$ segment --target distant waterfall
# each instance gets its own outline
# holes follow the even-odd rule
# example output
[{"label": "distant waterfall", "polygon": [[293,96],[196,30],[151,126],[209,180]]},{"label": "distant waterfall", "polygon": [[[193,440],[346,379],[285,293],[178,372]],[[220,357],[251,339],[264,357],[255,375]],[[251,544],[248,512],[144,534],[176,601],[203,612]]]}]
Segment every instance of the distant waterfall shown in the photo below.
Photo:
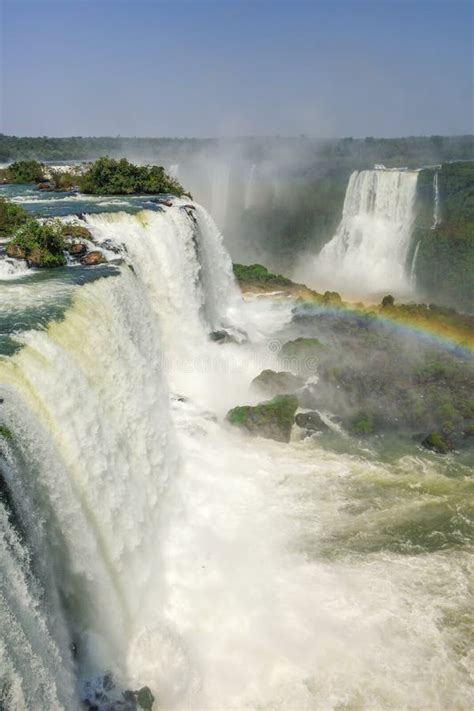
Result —
[{"label": "distant waterfall", "polygon": [[315,262],[302,268],[303,275],[317,288],[334,288],[348,294],[361,295],[390,290],[400,293],[409,289],[409,275],[406,264],[414,218],[414,206],[418,173],[414,171],[384,170],[377,169],[352,173],[346,192],[342,219],[336,234],[330,242],[324,246]]},{"label": "distant waterfall", "polygon": [[435,172],[433,180],[434,207],[433,212],[433,223],[431,229],[436,229],[440,222],[440,207],[439,184],[439,176],[438,172]]},{"label": "distant waterfall", "polygon": [[420,241],[418,241],[415,247],[412,260],[410,272],[410,283],[412,286],[416,286],[416,266],[420,245]]}]

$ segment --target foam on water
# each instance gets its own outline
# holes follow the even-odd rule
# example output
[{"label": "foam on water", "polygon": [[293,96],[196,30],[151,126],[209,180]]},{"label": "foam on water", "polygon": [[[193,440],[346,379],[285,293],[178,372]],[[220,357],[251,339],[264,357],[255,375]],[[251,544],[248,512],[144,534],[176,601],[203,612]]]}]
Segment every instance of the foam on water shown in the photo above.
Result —
[{"label": "foam on water", "polygon": [[[44,708],[72,709],[69,642],[77,644],[76,674],[82,682],[111,670],[121,689],[149,684],[161,709],[439,709],[472,707],[472,635],[467,625],[472,550],[455,538],[469,493],[463,472],[453,477],[433,459],[386,464],[372,459],[327,452],[311,440],[286,444],[244,437],[220,419],[229,406],[251,401],[247,388],[271,350],[269,336],[290,317],[288,305],[241,301],[219,233],[203,208],[195,207],[193,219],[178,201],[165,212],[88,216],[87,223],[96,238],[108,238],[125,245],[129,262],[115,279],[101,279],[78,290],[62,321],[18,335],[25,347],[13,357],[0,360],[1,418],[13,433],[10,458],[16,474],[7,476],[27,531],[35,532],[35,521],[43,521],[41,580],[48,595],[35,596],[28,582],[22,608],[11,597],[0,611],[0,626],[29,627],[28,639],[7,637],[2,650],[14,705],[7,699],[7,709],[27,708],[44,678]],[[410,520],[417,520],[418,530],[438,506],[445,518],[447,547],[432,545],[410,531]],[[210,330],[231,325],[248,331],[248,343],[218,345],[207,338]],[[20,553],[10,561],[6,544],[7,580],[29,574]],[[13,537],[12,524],[6,521],[3,542]],[[15,664],[15,643],[26,664]],[[31,653],[41,666],[25,667]]]}]

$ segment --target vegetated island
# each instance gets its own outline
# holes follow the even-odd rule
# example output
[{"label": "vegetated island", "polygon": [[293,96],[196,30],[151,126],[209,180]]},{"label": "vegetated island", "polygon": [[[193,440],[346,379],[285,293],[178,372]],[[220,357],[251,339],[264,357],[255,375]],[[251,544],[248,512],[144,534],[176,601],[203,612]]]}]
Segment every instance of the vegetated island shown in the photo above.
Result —
[{"label": "vegetated island", "polygon": [[[166,173],[162,166],[137,166],[124,159],[119,160],[103,157],[91,164],[64,171],[52,170],[34,160],[16,162],[0,172],[0,179],[5,184],[35,184],[39,190],[54,191],[77,191],[93,195],[109,195],[162,194],[177,196],[188,195],[180,184]],[[0,239],[6,239],[5,251],[9,258],[25,260],[30,268],[51,268],[64,266],[67,261],[67,255],[80,260],[83,265],[93,266],[106,261],[101,251],[91,248],[92,236],[86,226],[67,224],[57,219],[37,220],[15,203],[0,198]]]},{"label": "vegetated island", "polygon": [[105,195],[168,194],[178,196],[187,194],[179,182],[167,174],[162,166],[152,165],[137,166],[123,158],[118,160],[105,156],[91,163],[64,170],[52,169],[34,160],[15,162],[0,171],[0,182],[18,184],[35,183],[38,189],[48,191],[70,191],[74,190],[87,194],[104,196]]}]

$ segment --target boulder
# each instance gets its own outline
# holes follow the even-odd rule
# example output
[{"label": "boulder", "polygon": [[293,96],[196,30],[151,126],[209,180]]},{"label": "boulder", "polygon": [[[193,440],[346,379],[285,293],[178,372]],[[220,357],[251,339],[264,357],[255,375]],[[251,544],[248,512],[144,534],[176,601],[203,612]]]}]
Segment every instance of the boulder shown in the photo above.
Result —
[{"label": "boulder", "polygon": [[228,422],[247,431],[252,434],[282,442],[289,442],[295,414],[298,404],[296,396],[292,395],[279,395],[271,400],[261,403],[256,406],[239,406],[230,410],[227,415]]},{"label": "boulder", "polygon": [[446,454],[450,452],[453,448],[450,442],[442,435],[436,432],[431,432],[421,443],[423,447],[439,454]]},{"label": "boulder", "polygon": [[107,261],[101,251],[92,251],[87,254],[81,259],[81,263],[86,266],[93,266],[101,264]]},{"label": "boulder", "polygon": [[153,706],[154,702],[154,697],[149,687],[145,686],[136,692],[136,698],[138,706],[145,711],[152,711]]},{"label": "boulder", "polygon": [[319,432],[326,431],[329,429],[320,416],[315,410],[310,412],[302,413],[298,413],[295,418],[295,422],[298,426],[311,432]]},{"label": "boulder", "polygon": [[74,242],[67,245],[67,250],[70,255],[76,257],[80,257],[84,255],[87,251],[87,245],[83,243],[78,242]]},{"label": "boulder", "polygon": [[265,369],[252,381],[251,388],[257,390],[265,395],[272,396],[279,394],[292,394],[304,385],[304,379],[295,375],[288,371],[274,371],[270,369]]}]

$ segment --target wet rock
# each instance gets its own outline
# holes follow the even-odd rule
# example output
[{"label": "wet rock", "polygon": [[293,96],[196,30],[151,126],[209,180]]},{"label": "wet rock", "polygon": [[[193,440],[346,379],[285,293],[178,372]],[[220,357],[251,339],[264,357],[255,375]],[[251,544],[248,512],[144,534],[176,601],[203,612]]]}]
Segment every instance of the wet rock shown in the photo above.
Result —
[{"label": "wet rock", "polygon": [[236,329],[221,329],[213,331],[209,334],[210,340],[221,344],[230,342],[239,344],[243,342],[247,339],[247,334],[243,331]]},{"label": "wet rock", "polygon": [[295,418],[295,422],[298,426],[311,432],[318,432],[326,431],[329,429],[320,416],[317,411],[312,411],[305,413],[298,413]]},{"label": "wet rock", "polygon": [[151,711],[153,707],[154,701],[154,697],[149,687],[145,686],[136,692],[136,697],[139,708],[143,709],[145,711]]},{"label": "wet rock", "polygon": [[41,191],[52,192],[56,191],[55,190],[55,186],[53,183],[49,182],[43,182],[36,185],[37,189]]},{"label": "wet rock", "polygon": [[116,244],[110,240],[106,240],[98,244],[102,249],[105,249],[112,252],[116,254],[120,254],[122,251],[121,247]]},{"label": "wet rock", "polygon": [[87,245],[79,242],[74,242],[76,243],[71,243],[67,245],[67,250],[70,255],[76,257],[80,257],[84,255],[87,251]]},{"label": "wet rock", "polygon": [[421,443],[423,447],[439,454],[446,454],[450,452],[453,448],[448,439],[444,436],[436,432],[431,432]]},{"label": "wet rock", "polygon": [[295,414],[298,404],[296,396],[292,395],[280,395],[269,401],[263,402],[255,406],[238,406],[229,411],[226,418],[230,424],[241,428],[252,434],[282,442],[289,442]]},{"label": "wet rock", "polygon": [[101,251],[92,251],[87,254],[81,259],[81,263],[86,266],[93,266],[101,264],[107,261]]},{"label": "wet rock", "polygon": [[265,369],[252,381],[251,385],[252,389],[255,389],[266,395],[271,396],[279,394],[292,394],[304,385],[304,379],[295,375],[288,371],[274,371],[270,369]]}]

